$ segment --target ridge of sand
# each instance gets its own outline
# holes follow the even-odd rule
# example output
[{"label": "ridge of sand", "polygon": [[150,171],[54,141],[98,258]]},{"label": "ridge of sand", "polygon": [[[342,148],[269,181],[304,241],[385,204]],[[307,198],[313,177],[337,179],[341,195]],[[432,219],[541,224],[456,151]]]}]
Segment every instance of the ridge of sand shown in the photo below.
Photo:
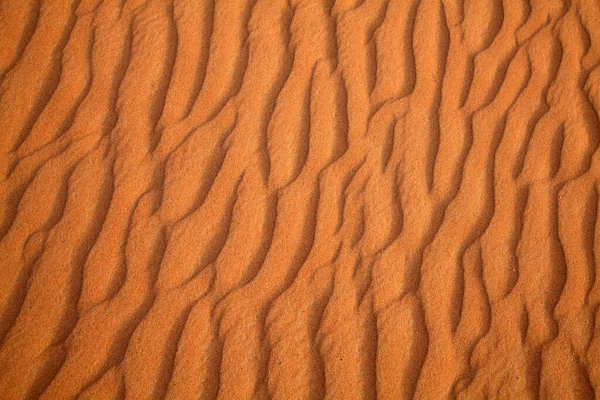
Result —
[{"label": "ridge of sand", "polygon": [[598,222],[600,163],[600,5],[599,1],[441,0],[3,0],[0,8],[0,399],[83,399],[220,398],[328,399],[493,398],[592,399],[600,393],[600,226]]}]

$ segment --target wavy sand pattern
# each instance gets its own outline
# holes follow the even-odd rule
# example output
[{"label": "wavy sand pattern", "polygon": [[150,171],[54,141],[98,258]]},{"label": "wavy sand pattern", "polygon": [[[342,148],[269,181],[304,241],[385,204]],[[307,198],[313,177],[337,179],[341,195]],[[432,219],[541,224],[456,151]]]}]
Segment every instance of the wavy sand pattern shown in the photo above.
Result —
[{"label": "wavy sand pattern", "polygon": [[593,0],[6,0],[0,2],[0,393],[1,399],[198,399],[388,399],[497,398],[590,399],[600,395],[600,202],[600,2]]}]

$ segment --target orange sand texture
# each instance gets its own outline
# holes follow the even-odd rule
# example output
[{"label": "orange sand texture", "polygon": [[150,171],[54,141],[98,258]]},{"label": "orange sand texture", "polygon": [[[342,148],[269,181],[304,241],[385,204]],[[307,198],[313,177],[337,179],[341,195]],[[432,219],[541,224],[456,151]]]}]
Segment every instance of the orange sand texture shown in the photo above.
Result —
[{"label": "orange sand texture", "polygon": [[598,217],[600,186],[600,1],[592,0],[0,0],[0,399],[216,399],[591,399],[600,396],[600,223]]}]

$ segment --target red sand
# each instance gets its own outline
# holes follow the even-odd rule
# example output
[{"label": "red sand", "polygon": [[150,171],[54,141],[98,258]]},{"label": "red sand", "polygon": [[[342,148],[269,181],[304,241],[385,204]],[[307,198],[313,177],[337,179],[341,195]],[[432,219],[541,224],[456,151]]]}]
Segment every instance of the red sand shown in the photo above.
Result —
[{"label": "red sand", "polygon": [[2,0],[0,6],[0,399],[93,399],[251,399],[445,399],[591,399],[600,396],[600,224],[598,218],[600,186],[600,3],[596,0],[336,0]]}]

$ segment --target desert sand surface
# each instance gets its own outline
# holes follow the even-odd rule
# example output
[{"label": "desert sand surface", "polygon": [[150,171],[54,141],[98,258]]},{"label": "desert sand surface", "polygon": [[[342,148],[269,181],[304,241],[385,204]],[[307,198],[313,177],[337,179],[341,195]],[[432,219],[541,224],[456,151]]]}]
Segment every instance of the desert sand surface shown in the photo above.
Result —
[{"label": "desert sand surface", "polygon": [[588,0],[0,0],[0,399],[591,399],[600,397],[600,150],[600,1]]}]

